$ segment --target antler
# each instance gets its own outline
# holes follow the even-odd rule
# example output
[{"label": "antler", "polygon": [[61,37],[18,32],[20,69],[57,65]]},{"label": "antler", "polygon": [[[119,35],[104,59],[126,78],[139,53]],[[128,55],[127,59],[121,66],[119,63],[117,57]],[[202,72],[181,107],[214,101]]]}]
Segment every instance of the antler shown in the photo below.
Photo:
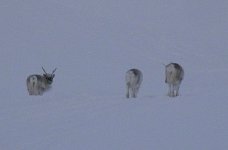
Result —
[{"label": "antler", "polygon": [[52,72],[53,75],[54,73],[57,69],[56,67]]},{"label": "antler", "polygon": [[42,70],[43,70],[46,75],[47,73],[43,67],[42,66]]}]

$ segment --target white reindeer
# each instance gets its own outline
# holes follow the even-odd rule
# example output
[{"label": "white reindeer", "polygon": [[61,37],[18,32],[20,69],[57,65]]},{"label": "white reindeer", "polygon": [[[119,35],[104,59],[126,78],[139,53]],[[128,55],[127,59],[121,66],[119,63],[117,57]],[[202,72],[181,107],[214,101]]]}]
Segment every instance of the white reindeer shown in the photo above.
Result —
[{"label": "white reindeer", "polygon": [[184,77],[184,71],[183,69],[179,64],[175,63],[171,63],[165,66],[165,76],[166,74],[165,83],[167,83],[169,85],[169,89],[168,96],[173,97],[175,97],[179,95],[179,88],[182,81]]},{"label": "white reindeer", "polygon": [[131,97],[136,98],[137,96],[137,94],[138,92],[143,79],[143,76],[141,71],[137,69],[131,69],[127,71],[126,74],[126,90],[127,88],[126,97],[129,98]]},{"label": "white reindeer", "polygon": [[42,75],[38,75],[36,74],[28,76],[27,81],[26,79],[27,83],[27,88],[29,95],[41,95],[50,88],[53,81],[53,79],[55,76],[54,72],[55,72],[57,68],[54,69],[51,74],[47,73],[43,67],[42,68],[43,72],[44,70],[44,74]]}]

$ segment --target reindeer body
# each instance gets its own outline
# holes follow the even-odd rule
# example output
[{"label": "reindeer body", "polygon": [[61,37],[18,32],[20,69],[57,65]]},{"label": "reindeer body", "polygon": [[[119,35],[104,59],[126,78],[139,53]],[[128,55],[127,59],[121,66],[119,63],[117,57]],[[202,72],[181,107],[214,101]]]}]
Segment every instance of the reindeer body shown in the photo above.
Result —
[{"label": "reindeer body", "polygon": [[141,71],[137,69],[131,69],[127,71],[126,74],[125,81],[126,79],[126,88],[127,92],[126,93],[126,97],[129,98],[131,97],[136,98],[141,84],[143,79],[143,76]]},{"label": "reindeer body", "polygon": [[29,95],[41,95],[50,88],[53,81],[54,76],[56,75],[54,73],[56,70],[57,69],[53,70],[52,74],[46,73],[46,71],[42,68],[45,73],[42,75],[38,75],[36,74],[28,76],[27,81],[26,79],[27,87],[27,88]]},{"label": "reindeer body", "polygon": [[165,66],[165,76],[166,74],[165,83],[167,83],[169,85],[169,89],[168,96],[173,97],[178,96],[179,94],[179,88],[182,81],[184,77],[184,71],[183,69],[179,64],[175,63],[171,63]]}]

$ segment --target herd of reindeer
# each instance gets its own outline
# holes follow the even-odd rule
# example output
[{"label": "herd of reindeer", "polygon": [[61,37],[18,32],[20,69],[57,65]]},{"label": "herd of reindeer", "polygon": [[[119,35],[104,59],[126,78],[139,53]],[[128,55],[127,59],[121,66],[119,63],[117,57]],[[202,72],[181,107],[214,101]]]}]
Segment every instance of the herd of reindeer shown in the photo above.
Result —
[{"label": "herd of reindeer", "polygon": [[[56,67],[52,72],[53,73],[47,73],[43,67],[42,66],[42,70],[45,71],[43,75],[34,74],[27,77],[26,84],[27,82],[27,88],[29,95],[41,95],[50,88],[52,83],[55,76]],[[165,65],[165,83],[167,83],[169,87],[168,96],[171,97],[175,97],[179,95],[179,88],[182,81],[184,77],[184,71],[181,65],[180,65],[176,63],[171,63],[167,65]],[[141,84],[143,80],[143,76],[142,72],[138,69],[131,69],[126,72],[125,80],[126,82],[126,97],[129,98],[136,98]]]}]

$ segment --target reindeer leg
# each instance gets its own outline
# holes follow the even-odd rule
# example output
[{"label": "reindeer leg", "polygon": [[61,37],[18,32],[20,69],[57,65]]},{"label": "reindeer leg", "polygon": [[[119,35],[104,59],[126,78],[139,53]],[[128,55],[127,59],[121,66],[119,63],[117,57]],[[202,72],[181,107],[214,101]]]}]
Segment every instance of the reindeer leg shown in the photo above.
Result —
[{"label": "reindeer leg", "polygon": [[133,98],[136,98],[137,96],[137,89],[135,88],[132,89],[133,93]]},{"label": "reindeer leg", "polygon": [[175,85],[175,92],[176,90],[175,96],[179,96],[179,90],[180,84],[176,84],[178,85]]},{"label": "reindeer leg", "polygon": [[171,84],[169,86],[170,92],[169,90],[169,95],[170,97],[174,97],[174,86],[175,85]]},{"label": "reindeer leg", "polygon": [[126,98],[129,98],[129,86],[126,86]]},{"label": "reindeer leg", "polygon": [[168,95],[169,96],[171,97],[172,93],[172,86],[173,85],[169,84],[169,88]]}]

